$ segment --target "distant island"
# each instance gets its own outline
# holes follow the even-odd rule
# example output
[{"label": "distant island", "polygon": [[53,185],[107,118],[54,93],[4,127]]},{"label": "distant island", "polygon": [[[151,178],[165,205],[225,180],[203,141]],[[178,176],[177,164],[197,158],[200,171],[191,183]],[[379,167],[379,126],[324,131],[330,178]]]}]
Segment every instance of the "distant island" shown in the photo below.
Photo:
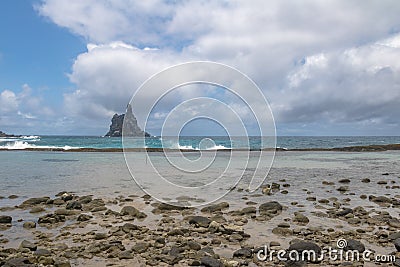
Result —
[{"label": "distant island", "polygon": [[[126,136],[137,137],[148,137],[152,136],[149,133],[145,132],[138,126],[136,117],[134,115],[132,111],[132,108],[130,104],[128,104],[126,114],[120,114],[122,115],[114,114],[114,115],[111,121],[112,122],[110,126],[109,130],[105,136],[108,137],[120,137],[122,136],[123,128],[124,130],[124,135]],[[125,118],[125,122],[124,124],[124,120]]]},{"label": "distant island", "polygon": [[11,137],[21,137],[19,135],[7,134],[1,131],[0,132],[0,137],[4,138]]}]

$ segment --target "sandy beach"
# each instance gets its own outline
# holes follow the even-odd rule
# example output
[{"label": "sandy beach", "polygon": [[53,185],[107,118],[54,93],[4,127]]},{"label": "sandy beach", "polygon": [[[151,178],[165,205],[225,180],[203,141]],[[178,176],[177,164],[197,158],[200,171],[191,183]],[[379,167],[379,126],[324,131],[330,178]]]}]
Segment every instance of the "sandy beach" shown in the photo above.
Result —
[{"label": "sandy beach", "polygon": [[[7,266],[263,266],[372,266],[381,265],[398,266],[400,255],[400,225],[399,214],[400,200],[399,167],[397,163],[399,152],[395,151],[359,153],[339,152],[278,152],[274,165],[263,187],[254,193],[246,192],[244,185],[240,183],[225,197],[218,202],[196,208],[183,208],[159,203],[139,190],[122,166],[110,182],[110,173],[102,162],[107,161],[115,166],[122,155],[115,153],[105,153],[103,159],[95,153],[16,152],[18,157],[29,156],[45,159],[52,158],[47,164],[77,164],[85,158],[96,156],[97,164],[86,170],[81,169],[69,178],[65,177],[67,187],[58,183],[61,192],[45,184],[21,188],[8,182],[8,189],[2,190],[0,221],[0,265]],[[258,252],[266,247],[271,250],[300,251],[311,249],[319,255],[328,247],[337,248],[339,238],[347,241],[347,250],[372,251],[371,261],[359,260],[335,260],[326,256],[322,260],[300,261],[283,261],[276,258],[260,260]],[[97,184],[80,182],[82,175],[90,173]],[[377,262],[376,255],[386,255],[386,263]],[[51,176],[57,176],[57,167],[53,166]],[[178,200],[185,201],[184,196],[176,196]],[[35,170],[31,169],[31,175],[35,175]]]}]

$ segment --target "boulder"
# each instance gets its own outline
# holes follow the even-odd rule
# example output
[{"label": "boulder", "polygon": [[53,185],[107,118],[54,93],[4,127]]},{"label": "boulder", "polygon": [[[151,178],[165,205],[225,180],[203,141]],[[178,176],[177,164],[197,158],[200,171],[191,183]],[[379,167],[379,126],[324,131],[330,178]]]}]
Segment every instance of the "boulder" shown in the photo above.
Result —
[{"label": "boulder", "polygon": [[259,211],[261,215],[270,214],[277,214],[281,212],[283,208],[281,204],[279,202],[275,201],[270,201],[272,202],[267,202],[260,205],[259,210]]},{"label": "boulder", "polygon": [[12,222],[12,217],[10,216],[5,215],[1,215],[0,218],[0,223],[3,224],[8,224]]}]

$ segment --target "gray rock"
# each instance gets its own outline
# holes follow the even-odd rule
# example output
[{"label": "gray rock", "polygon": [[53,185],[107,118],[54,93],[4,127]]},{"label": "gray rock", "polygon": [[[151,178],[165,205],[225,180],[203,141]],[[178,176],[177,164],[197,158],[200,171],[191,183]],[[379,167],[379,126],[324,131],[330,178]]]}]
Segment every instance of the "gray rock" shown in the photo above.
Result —
[{"label": "gray rock", "polygon": [[394,240],[394,244],[396,249],[397,249],[398,252],[400,252],[400,238],[396,238],[398,239]]},{"label": "gray rock", "polygon": [[38,223],[41,224],[48,224],[46,223],[52,224],[61,222],[65,222],[65,220],[66,220],[64,215],[50,214],[46,214],[38,219]]},{"label": "gray rock", "polygon": [[36,265],[31,263],[29,259],[24,257],[15,257],[17,258],[12,258],[6,261],[6,263],[2,266],[5,267],[34,267],[38,265]]},{"label": "gray rock", "polygon": [[341,187],[337,188],[337,191],[341,192],[345,192],[349,190],[349,187],[347,186],[339,186]]},{"label": "gray rock", "polygon": [[128,233],[132,231],[140,230],[140,227],[131,223],[126,223],[120,227],[123,232]]},{"label": "gray rock", "polygon": [[201,209],[201,212],[210,213],[212,213],[218,211],[223,211],[221,210],[229,208],[229,203],[227,202],[223,202],[216,204],[207,206]]},{"label": "gray rock", "polygon": [[201,245],[195,241],[188,241],[187,243],[188,247],[192,250],[196,250],[196,251],[201,249]]},{"label": "gray rock", "polygon": [[108,235],[107,233],[95,233],[94,239],[96,240],[100,240],[105,239],[109,236]]},{"label": "gray rock", "polygon": [[44,211],[46,210],[42,207],[38,206],[34,207],[30,210],[30,213],[39,213]]},{"label": "gray rock", "polygon": [[4,224],[8,224],[12,222],[12,218],[11,216],[1,215],[0,218],[0,223]]},{"label": "gray rock", "polygon": [[201,258],[201,264],[207,267],[222,267],[223,265],[220,261],[214,258],[207,256],[205,256]]},{"label": "gray rock", "polygon": [[252,250],[249,248],[242,248],[238,250],[237,250],[233,253],[233,257],[237,257],[250,258],[252,257]]},{"label": "gray rock", "polygon": [[20,245],[19,247],[22,248],[26,248],[32,251],[38,250],[37,249],[37,245],[29,241],[25,240],[23,240]]},{"label": "gray rock", "polygon": [[124,206],[121,211],[120,214],[122,216],[129,215],[138,218],[144,218],[148,216],[144,213],[139,211],[139,210],[132,206]]},{"label": "gray rock", "polygon": [[82,209],[82,204],[80,202],[76,201],[71,201],[66,205],[66,209],[71,210],[73,209],[80,210]]},{"label": "gray rock", "polygon": [[135,244],[132,248],[132,250],[136,252],[137,253],[143,253],[148,250],[149,245],[145,242],[139,242]]},{"label": "gray rock", "polygon": [[120,252],[118,256],[118,257],[120,260],[123,259],[132,259],[134,258],[133,254],[129,251],[122,251],[124,252]]},{"label": "gray rock", "polygon": [[45,249],[37,249],[34,253],[34,255],[39,256],[50,256],[51,254],[51,252],[49,250]]},{"label": "gray rock", "polygon": [[346,216],[348,214],[353,213],[353,210],[349,208],[347,208],[341,211],[336,212],[336,216]]},{"label": "gray rock", "polygon": [[309,222],[309,221],[308,217],[307,217],[301,213],[295,213],[295,217],[293,219],[294,222],[297,222],[301,224],[308,224]]},{"label": "gray rock", "polygon": [[260,205],[259,210],[259,211],[261,215],[270,214],[276,214],[281,212],[283,207],[282,206],[279,202],[273,201],[265,203],[264,203]]},{"label": "gray rock", "polygon": [[40,197],[36,198],[31,198],[27,200],[26,200],[20,205],[23,206],[30,206],[39,204],[44,203],[45,203],[51,198],[47,197]]},{"label": "gray rock", "polygon": [[305,250],[310,251],[314,251],[318,256],[321,252],[321,249],[316,243],[308,241],[300,241],[294,243],[289,246],[288,251],[296,250],[296,251],[300,253],[304,251]]},{"label": "gray rock", "polygon": [[361,253],[365,251],[365,246],[360,241],[351,239],[347,239],[347,246],[343,249],[347,251],[350,250],[355,250],[361,252]]},{"label": "gray rock", "polygon": [[195,224],[197,226],[203,227],[207,228],[211,222],[211,220],[206,217],[202,216],[190,216],[187,218],[190,224]]},{"label": "gray rock", "polygon": [[81,222],[90,220],[90,219],[94,217],[88,214],[80,214],[77,219],[77,221],[81,221]]},{"label": "gray rock", "polygon": [[400,232],[396,232],[396,233],[389,234],[388,239],[391,240],[395,240],[399,238],[400,238]]},{"label": "gray rock", "polygon": [[29,229],[34,228],[36,228],[36,223],[32,221],[28,221],[23,223],[23,228]]}]

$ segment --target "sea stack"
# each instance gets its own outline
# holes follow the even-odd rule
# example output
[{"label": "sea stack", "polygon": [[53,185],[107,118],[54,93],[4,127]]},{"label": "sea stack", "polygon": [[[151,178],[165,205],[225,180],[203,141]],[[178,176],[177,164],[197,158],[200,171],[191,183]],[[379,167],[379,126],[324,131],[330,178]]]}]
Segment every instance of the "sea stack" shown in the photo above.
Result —
[{"label": "sea stack", "polygon": [[123,128],[125,136],[138,137],[151,137],[149,136],[151,135],[146,132],[142,131],[138,125],[137,120],[132,111],[132,108],[130,104],[128,104],[126,114],[120,114],[122,115],[115,114],[112,119],[111,122],[110,128],[108,132],[105,136],[110,137],[120,137],[122,136]]}]

